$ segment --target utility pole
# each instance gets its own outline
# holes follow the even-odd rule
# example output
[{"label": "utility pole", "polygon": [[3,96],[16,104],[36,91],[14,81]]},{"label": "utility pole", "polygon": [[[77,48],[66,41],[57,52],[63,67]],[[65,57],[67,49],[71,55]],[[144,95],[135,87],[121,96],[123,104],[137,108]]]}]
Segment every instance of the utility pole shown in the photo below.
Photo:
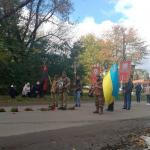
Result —
[{"label": "utility pole", "polygon": [[126,59],[125,52],[125,32],[123,35],[123,61],[127,60]]}]

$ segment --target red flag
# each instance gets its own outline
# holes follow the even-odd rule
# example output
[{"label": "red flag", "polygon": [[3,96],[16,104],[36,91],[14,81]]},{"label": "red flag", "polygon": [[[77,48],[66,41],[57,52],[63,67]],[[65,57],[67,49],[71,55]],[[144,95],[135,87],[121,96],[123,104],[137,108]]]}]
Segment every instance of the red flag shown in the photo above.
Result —
[{"label": "red flag", "polygon": [[47,86],[47,82],[48,72],[45,64],[44,63],[44,68],[41,80],[41,84],[43,84],[43,91],[46,90]]},{"label": "red flag", "polygon": [[91,76],[91,83],[90,81],[91,85],[94,85],[96,81],[96,75],[99,74],[100,74],[100,67],[92,67]]},{"label": "red flag", "polygon": [[119,81],[128,82],[129,80],[131,65],[131,61],[121,61],[120,63],[119,76]]}]

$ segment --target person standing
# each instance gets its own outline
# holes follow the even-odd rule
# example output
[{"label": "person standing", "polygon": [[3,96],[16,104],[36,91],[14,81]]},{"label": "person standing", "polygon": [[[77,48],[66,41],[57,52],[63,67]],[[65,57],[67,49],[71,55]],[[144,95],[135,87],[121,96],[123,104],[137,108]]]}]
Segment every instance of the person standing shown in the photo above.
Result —
[{"label": "person standing", "polygon": [[[96,110],[92,113],[99,113],[101,116],[103,113],[104,100],[103,87],[102,86],[103,80],[101,79],[99,74],[97,74],[96,77],[96,81],[93,91],[91,91],[90,96],[92,92],[94,92],[95,98],[95,102]],[[100,108],[100,113],[99,111]]]},{"label": "person standing", "polygon": [[108,105],[108,109],[105,110],[107,111],[114,111],[114,102],[112,102],[112,103]]},{"label": "person standing", "polygon": [[80,78],[80,76],[77,76],[77,80],[76,80],[74,92],[75,92],[75,104],[76,102],[75,106],[77,107],[77,106],[81,107],[81,103],[80,94],[82,90],[82,84]]},{"label": "person standing", "polygon": [[60,107],[57,109],[62,110],[66,110],[67,108],[67,97],[68,99],[67,93],[69,89],[70,85],[70,80],[67,76],[65,71],[62,72],[62,77],[60,77],[60,79],[58,81],[59,92],[60,102]]},{"label": "person standing", "polygon": [[140,95],[142,88],[140,84],[138,82],[135,88],[136,90],[137,103],[139,104],[140,102]]},{"label": "person standing", "polygon": [[147,100],[147,104],[145,105],[150,105],[150,84],[148,84],[146,88],[146,92]]},{"label": "person standing", "polygon": [[127,84],[126,82],[124,93],[125,93],[125,104],[123,109],[125,109],[130,110],[131,108],[131,97],[132,87],[132,83],[130,80]]},{"label": "person standing", "polygon": [[54,76],[54,80],[55,81],[51,82],[50,83],[52,87],[51,88],[51,95],[53,106],[58,107],[58,85],[57,87],[58,81],[58,76],[56,75]]}]

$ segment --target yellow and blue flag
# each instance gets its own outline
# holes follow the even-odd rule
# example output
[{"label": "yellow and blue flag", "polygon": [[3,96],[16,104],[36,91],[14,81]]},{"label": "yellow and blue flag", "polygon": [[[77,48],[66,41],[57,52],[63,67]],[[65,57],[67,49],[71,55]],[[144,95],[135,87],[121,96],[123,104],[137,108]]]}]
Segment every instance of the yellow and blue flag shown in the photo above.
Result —
[{"label": "yellow and blue flag", "polygon": [[105,101],[107,105],[111,104],[113,101],[118,99],[119,87],[119,77],[118,70],[118,66],[117,61],[110,69],[104,77],[103,82],[103,89]]}]

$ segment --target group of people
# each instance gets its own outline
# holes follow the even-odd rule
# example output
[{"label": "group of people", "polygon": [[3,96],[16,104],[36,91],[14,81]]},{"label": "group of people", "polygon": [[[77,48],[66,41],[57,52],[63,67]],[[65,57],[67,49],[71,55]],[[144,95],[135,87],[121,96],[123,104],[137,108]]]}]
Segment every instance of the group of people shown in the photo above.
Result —
[{"label": "group of people", "polygon": [[[57,109],[62,110],[66,110],[67,108],[67,102],[68,94],[67,96],[70,86],[70,80],[67,76],[65,70],[64,72],[63,70],[62,75],[58,80],[58,76],[56,74],[54,77],[54,82],[50,81],[51,87],[51,95],[53,106],[54,104],[57,108],[58,106],[58,97],[59,95],[60,103],[60,107]],[[30,90],[30,83],[26,83],[23,88],[22,93],[22,97],[31,97],[36,98],[39,93],[40,98],[41,97],[45,96],[44,95],[42,88],[43,88],[39,82],[37,82]],[[80,99],[80,94],[82,90],[82,84],[78,75],[75,83],[74,84],[74,88],[75,96],[76,106],[81,106]],[[16,85],[12,85],[10,89],[10,90],[9,94],[11,98],[14,98],[19,94],[16,89]]]},{"label": "group of people", "polygon": [[145,105],[150,105],[150,84],[147,84],[147,86],[144,90],[144,87],[143,90],[141,86],[138,82],[135,88],[136,90],[137,103],[140,104],[141,91],[142,92],[144,92],[147,98],[147,104]]},{"label": "group of people", "polygon": [[[23,88],[22,93],[22,97],[31,97],[36,98],[39,93],[40,98],[41,97],[43,97],[43,90],[41,88],[40,82],[37,82],[36,84],[31,87],[33,88],[30,88],[30,83],[26,83]],[[17,95],[18,97],[19,93],[17,92],[16,85],[14,84],[12,85],[11,85],[9,93],[10,97],[14,99],[14,97],[15,99]]]},{"label": "group of people", "polygon": [[[67,100],[68,96],[67,94],[69,90],[70,86],[70,80],[67,76],[65,70],[64,72],[63,70],[62,75],[58,80],[58,76],[56,74],[54,77],[54,82],[50,81],[51,89],[50,93],[51,91],[52,104],[57,107],[58,107],[58,96],[60,100],[60,107],[57,109],[62,110],[66,110],[67,108]],[[90,93],[90,95],[93,95],[94,92],[95,96],[95,101],[96,111],[92,112],[94,113],[98,113],[103,114],[104,99],[102,83],[102,78],[101,80],[100,75],[97,75],[96,78],[96,83],[94,88]],[[40,94],[40,84],[38,81],[30,90],[30,83],[26,83],[24,87],[23,86],[22,97],[37,97],[38,94]],[[82,83],[80,79],[80,76],[77,76],[77,78],[75,82],[74,83],[75,104],[75,107],[81,107],[81,101],[80,97],[82,93]],[[12,86],[10,90],[11,92],[13,88],[13,92],[15,91],[15,87],[17,86]],[[18,94],[16,94],[12,97],[11,93],[10,96],[11,98],[15,98]]]},{"label": "group of people", "polygon": [[[67,76],[65,70],[64,72],[63,70],[62,75],[59,79],[57,75],[54,76],[54,82],[50,81],[51,89],[50,91],[51,93],[52,104],[57,107],[58,107],[58,97],[60,101],[60,107],[57,109],[62,110],[66,110],[67,108],[67,102],[68,94],[67,96],[70,86],[70,80]],[[96,77],[96,82],[94,88],[91,89],[88,94],[89,97],[93,97],[93,92],[94,94],[95,100],[95,104],[96,110],[92,113],[99,113],[101,116],[103,113],[104,101],[103,84],[103,80],[99,74],[97,74]],[[43,92],[41,89],[41,85],[38,81],[30,90],[30,83],[26,83],[24,87],[23,86],[22,97],[32,97],[36,98],[39,93],[40,98],[41,97],[43,97]],[[129,82],[124,84],[123,88],[124,98],[125,98],[124,105],[123,109],[131,110],[131,95],[133,87],[133,84],[130,79]],[[82,83],[80,79],[80,76],[77,76],[77,78],[75,82],[74,83],[75,104],[75,107],[81,107],[81,101],[80,97],[82,92]],[[10,89],[10,94],[11,98],[15,98],[18,94],[17,90],[16,89],[16,85],[12,85]],[[140,93],[142,89],[139,83],[138,83],[135,88],[136,90],[137,102],[140,103]],[[148,85],[146,89],[147,101],[147,105],[150,105],[150,86]],[[107,111],[113,111],[114,109],[114,103],[113,101],[108,107]]]},{"label": "group of people", "polygon": [[145,94],[147,98],[147,104],[145,105],[150,105],[150,84],[147,84],[147,86],[144,90],[144,88],[142,89],[141,85],[138,83],[136,87],[135,86],[136,92],[137,101],[138,105],[140,102],[140,98],[142,90]]},{"label": "group of people", "polygon": [[41,87],[40,82],[36,82],[36,84],[32,86],[31,90],[30,87],[30,83],[26,83],[24,87],[23,88],[22,93],[22,97],[31,97],[36,98],[39,93],[40,98],[41,97],[43,97],[42,91],[43,92],[40,87],[40,85]]},{"label": "group of people", "polygon": [[[131,96],[133,88],[134,87],[132,82],[131,81],[130,79],[129,82],[124,84],[123,88],[124,94],[124,98],[125,102],[124,100],[124,105],[123,109],[125,109],[130,110],[131,108]],[[138,82],[136,86],[135,87],[135,91],[138,105],[139,104],[140,104],[141,91],[143,90],[140,84]],[[147,99],[147,104],[145,105],[150,105],[150,84],[148,84],[145,90],[145,92]]]},{"label": "group of people", "polygon": [[[57,107],[58,107],[58,97],[59,95],[60,103],[60,107],[57,109],[62,110],[66,110],[67,108],[67,102],[68,96],[67,94],[69,90],[70,86],[70,80],[67,76],[65,70],[64,72],[63,70],[62,75],[58,80],[58,76],[56,74],[54,77],[54,82],[50,81],[51,87],[51,94],[52,104]],[[77,76],[77,80],[74,82],[74,86],[75,102],[75,107],[81,107],[81,101],[80,96],[82,92],[82,84],[80,78],[80,76]]]}]

